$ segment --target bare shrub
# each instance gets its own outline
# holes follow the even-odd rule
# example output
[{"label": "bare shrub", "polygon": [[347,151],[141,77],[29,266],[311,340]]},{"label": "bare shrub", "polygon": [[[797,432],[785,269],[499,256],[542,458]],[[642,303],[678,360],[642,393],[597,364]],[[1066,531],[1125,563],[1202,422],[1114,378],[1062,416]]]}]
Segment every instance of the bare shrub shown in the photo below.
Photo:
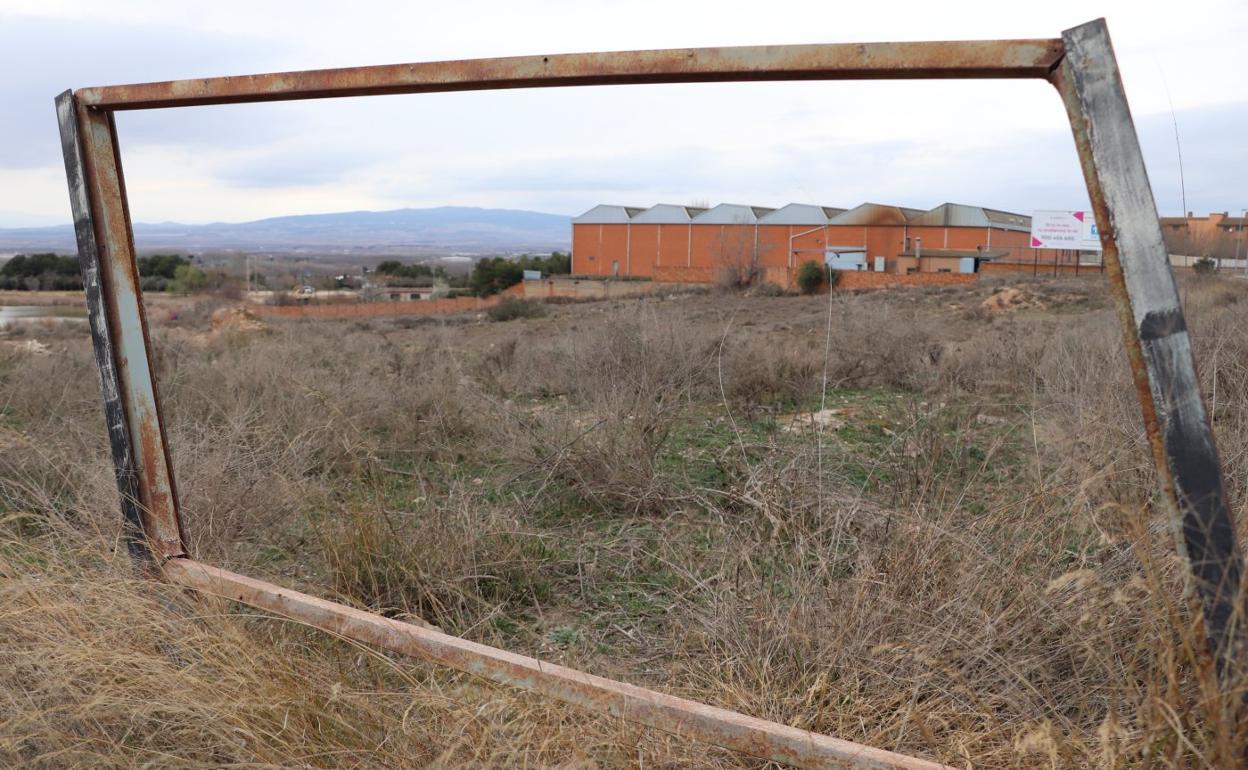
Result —
[{"label": "bare shrub", "polygon": [[399,510],[347,508],[326,519],[320,525],[319,539],[336,590],[348,600],[389,616],[416,616],[454,633],[460,633],[509,605],[526,605],[549,600],[552,586],[551,571],[558,569],[556,541],[539,533],[526,531],[522,523],[490,508],[485,502],[458,488],[443,500],[411,500]]},{"label": "bare shrub", "polygon": [[506,296],[499,303],[488,308],[486,312],[488,317],[493,321],[501,322],[524,318],[532,318],[544,316],[547,310],[539,301]]},{"label": "bare shrub", "polygon": [[725,339],[717,362],[717,374],[720,379],[724,397],[733,405],[749,412],[758,407],[777,406],[791,406],[811,398],[818,393],[821,373],[819,341],[812,336],[806,343],[778,345],[757,339],[742,339],[730,336]]},{"label": "bare shrub", "polygon": [[655,322],[648,305],[645,310],[617,314],[590,333],[573,336],[554,354],[568,378],[558,390],[565,393],[575,412],[546,412],[529,432],[520,461],[538,467],[546,481],[564,485],[602,509],[648,512],[663,504],[669,495],[658,466],[660,453],[673,427],[687,410],[694,390],[707,380],[709,353],[705,346]]},{"label": "bare shrub", "polygon": [[[1247,738],[1206,660],[1165,513],[1154,505],[1155,484],[1116,324],[1096,280],[1035,279],[1026,289],[1044,305],[990,318],[966,316],[988,288],[779,298],[712,295],[561,306],[542,324],[274,323],[272,333],[204,341],[190,323],[155,328],[158,375],[193,553],[325,596],[565,664],[764,717],[952,764],[982,767],[1238,767]],[[117,537],[117,504],[88,339],[60,338],[46,357],[0,345],[0,766],[30,766],[524,766],[755,767],[754,761],[361,647],[235,606],[132,578]],[[1216,275],[1182,280],[1187,317],[1233,500],[1241,500],[1248,471],[1248,344],[1236,285]],[[820,404],[836,414],[819,428],[791,429],[766,413]]]}]

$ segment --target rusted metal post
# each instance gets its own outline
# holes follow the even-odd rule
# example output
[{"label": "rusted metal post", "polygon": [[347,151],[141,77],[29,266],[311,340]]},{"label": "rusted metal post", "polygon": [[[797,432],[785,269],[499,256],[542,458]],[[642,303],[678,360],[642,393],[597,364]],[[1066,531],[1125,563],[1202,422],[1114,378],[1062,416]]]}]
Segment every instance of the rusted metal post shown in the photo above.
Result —
[{"label": "rusted metal post", "polygon": [[68,90],[55,99],[89,317],[103,394],[106,419],[129,546],[136,556],[145,552],[159,561],[186,553],[152,368],[152,361],[114,123],[110,112],[82,107]]},{"label": "rusted metal post", "polygon": [[1211,649],[1223,680],[1246,673],[1243,625],[1244,607],[1242,555],[1238,546],[1213,433],[1196,374],[1192,348],[1144,162],[1105,22],[1101,19],[1064,32],[1067,54],[1051,78],[1066,106],[1102,242],[1103,255],[1161,489],[1161,500],[1172,519],[1179,550],[1186,558]]},{"label": "rusted metal post", "polygon": [[[1165,503],[1173,517],[1218,668],[1224,677],[1244,671],[1242,567],[1210,425],[1198,387],[1189,340],[1135,132],[1104,23],[1098,21],[1067,31],[1061,40],[1033,40],[748,47],[576,54],[413,64],[190,80],[85,89],[56,98],[66,169],[117,481],[127,528],[137,553],[154,557],[170,580],[292,617],[328,631],[422,657],[469,672],[754,755],[809,767],[935,768],[932,763],[794,729],[567,669],[400,623],[193,562],[186,557],[177,497],[159,405],[112,110],[406,93],[650,83],[931,78],[1048,78],[1057,86],[1067,108],[1102,239],[1104,268],[1110,276]],[[1033,249],[1033,274],[1038,274],[1038,252]]]},{"label": "rusted metal post", "polygon": [[783,725],[563,667],[324,600],[188,559],[172,559],[166,563],[165,572],[174,583],[272,612],[334,634],[426,660],[510,686],[529,689],[581,707],[754,756],[804,768],[861,768],[905,770],[953,770],[947,766]]},{"label": "rusted metal post", "polygon": [[81,105],[113,110],[356,96],[522,88],[661,83],[887,79],[1044,78],[1062,56],[1060,39],[1027,39],[1023,40],[903,42],[729,47],[584,53],[403,64],[198,79],[80,89],[76,94]]}]

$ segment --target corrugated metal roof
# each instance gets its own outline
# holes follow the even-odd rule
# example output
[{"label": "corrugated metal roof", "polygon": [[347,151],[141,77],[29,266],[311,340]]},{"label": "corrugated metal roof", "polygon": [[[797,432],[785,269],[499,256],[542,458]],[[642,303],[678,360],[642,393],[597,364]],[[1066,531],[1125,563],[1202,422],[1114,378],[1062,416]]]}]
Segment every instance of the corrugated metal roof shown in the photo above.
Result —
[{"label": "corrugated metal roof", "polygon": [[865,203],[832,217],[829,224],[836,225],[905,225],[910,217],[921,212],[920,210],[872,203]]},{"label": "corrugated metal roof", "polygon": [[[1024,231],[1030,230],[1031,218],[1026,215],[964,204],[946,203],[927,211],[906,207],[872,203],[865,203],[849,210],[808,204],[790,203],[778,209],[766,207],[723,203],[709,209],[671,204],[658,204],[647,209],[604,204],[596,206],[571,221],[575,224],[688,224],[768,224],[810,226],[832,225],[879,226],[899,226],[907,224],[917,226],[983,227]],[[1228,218],[1223,224],[1232,224],[1235,218]]]},{"label": "corrugated metal roof", "polygon": [[759,224],[778,225],[819,226],[827,224],[831,217],[844,212],[844,209],[825,207],[808,204],[790,203],[763,216],[759,220]]},{"label": "corrugated metal roof", "polygon": [[990,222],[982,208],[951,203],[945,203],[909,219],[909,224],[917,226],[953,226],[988,227]]},{"label": "corrugated metal roof", "polygon": [[910,219],[909,224],[915,226],[986,227],[1011,230],[1028,231],[1030,227],[1030,218],[1024,215],[976,206],[951,203],[945,203]]},{"label": "corrugated metal roof", "polygon": [[989,209],[983,209],[985,214],[994,227],[1015,230],[1026,231],[1030,231],[1032,220],[1031,216],[997,210]]},{"label": "corrugated metal roof", "polygon": [[773,209],[743,205],[726,203],[717,205],[698,215],[693,220],[693,224],[756,224],[760,216],[770,213]]},{"label": "corrugated metal roof", "polygon": [[705,208],[667,204],[658,204],[632,217],[632,222],[636,224],[689,224],[693,218],[707,211]]},{"label": "corrugated metal roof", "polygon": [[644,211],[643,208],[601,204],[592,208],[586,212],[572,219],[572,224],[627,224],[634,217]]}]

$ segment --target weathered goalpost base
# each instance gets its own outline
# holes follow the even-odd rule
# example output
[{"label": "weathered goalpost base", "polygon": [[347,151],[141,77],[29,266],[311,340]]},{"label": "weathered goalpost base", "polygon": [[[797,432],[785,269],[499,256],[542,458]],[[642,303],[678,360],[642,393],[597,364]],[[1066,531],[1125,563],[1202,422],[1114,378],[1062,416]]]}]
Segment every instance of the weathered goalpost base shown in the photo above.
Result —
[{"label": "weathered goalpost base", "polygon": [[423,658],[503,684],[526,688],[590,709],[737,751],[802,767],[901,768],[927,770],[944,765],[813,733],[565,668],[319,599],[194,561],[187,553],[151,354],[113,112],[123,110],[389,94],[569,86],[746,81],[999,78],[1048,80],[1056,87],[1067,110],[1093,209],[1165,508],[1191,572],[1189,587],[1223,683],[1245,675],[1242,565],[1213,436],[1196,376],[1191,347],[1146,172],[1106,26],[1098,20],[1064,32],[1062,39],[814,45],[666,50],[541,56],[397,65],[162,82],[66,91],[56,101],[79,254],[127,543],[144,569],[180,585],[254,606],[344,637]]}]

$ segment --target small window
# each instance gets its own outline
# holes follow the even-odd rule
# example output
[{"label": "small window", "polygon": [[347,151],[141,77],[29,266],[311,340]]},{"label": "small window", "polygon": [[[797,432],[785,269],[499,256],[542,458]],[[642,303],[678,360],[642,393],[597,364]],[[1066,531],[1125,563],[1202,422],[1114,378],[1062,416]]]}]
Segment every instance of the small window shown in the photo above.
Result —
[{"label": "small window", "polygon": [[952,271],[951,269],[947,268],[941,268],[937,270],[937,272],[942,273],[951,273]]},{"label": "small window", "polygon": [[619,263],[617,259],[612,262],[612,275],[619,276]]}]

